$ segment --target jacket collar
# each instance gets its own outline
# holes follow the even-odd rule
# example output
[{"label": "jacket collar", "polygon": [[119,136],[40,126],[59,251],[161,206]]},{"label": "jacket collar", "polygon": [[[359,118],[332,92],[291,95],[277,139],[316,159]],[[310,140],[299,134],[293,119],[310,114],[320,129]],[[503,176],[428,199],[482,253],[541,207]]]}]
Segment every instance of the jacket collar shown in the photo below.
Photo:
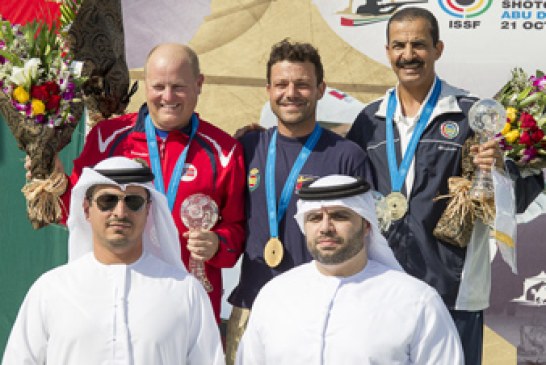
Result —
[{"label": "jacket collar", "polygon": [[[431,115],[430,120],[434,120],[439,115],[450,113],[461,113],[462,111],[458,104],[457,97],[462,96],[471,96],[468,91],[455,87],[442,80],[439,80],[442,84],[441,92],[436,106]],[[375,114],[375,115],[386,119],[388,99],[390,92],[395,88],[390,88],[382,99],[378,109]],[[399,113],[400,109],[398,105],[397,109],[397,113]],[[430,91],[426,101],[430,96]]]},{"label": "jacket collar", "polygon": [[138,112],[137,120],[135,124],[134,131],[145,133],[145,119],[149,112],[146,103],[143,103]]}]

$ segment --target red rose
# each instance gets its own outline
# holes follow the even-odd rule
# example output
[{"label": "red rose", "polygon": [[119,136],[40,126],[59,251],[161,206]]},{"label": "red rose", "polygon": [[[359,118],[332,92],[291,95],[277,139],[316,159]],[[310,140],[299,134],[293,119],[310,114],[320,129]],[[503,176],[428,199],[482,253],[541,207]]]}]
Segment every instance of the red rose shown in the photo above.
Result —
[{"label": "red rose", "polygon": [[61,96],[59,95],[51,95],[50,99],[49,100],[46,104],[46,109],[55,112],[58,110],[61,99]]},{"label": "red rose", "polygon": [[44,85],[46,88],[49,95],[57,95],[60,93],[60,89],[59,85],[55,82],[51,81],[47,81],[49,82],[45,82]]},{"label": "red rose", "polygon": [[31,87],[31,97],[35,99],[38,99],[46,103],[49,98],[49,94],[46,87],[43,85],[35,85]]},{"label": "red rose", "polygon": [[531,128],[536,126],[537,125],[536,121],[533,116],[525,112],[521,114],[520,118],[521,124],[521,128]]},{"label": "red rose", "polygon": [[541,141],[544,136],[544,132],[540,129],[538,129],[531,134],[531,138],[535,144]]},{"label": "red rose", "polygon": [[530,135],[527,131],[524,131],[521,135],[519,139],[519,143],[528,146],[532,146],[534,143]]}]

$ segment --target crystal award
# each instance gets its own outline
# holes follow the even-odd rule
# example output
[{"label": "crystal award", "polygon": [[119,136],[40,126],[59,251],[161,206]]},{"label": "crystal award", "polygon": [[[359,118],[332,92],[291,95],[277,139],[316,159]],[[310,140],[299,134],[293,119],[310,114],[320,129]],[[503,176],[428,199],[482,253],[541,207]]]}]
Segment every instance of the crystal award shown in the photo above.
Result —
[{"label": "crystal award", "polygon": [[[216,223],[218,219],[218,207],[214,200],[209,196],[204,194],[198,193],[187,197],[183,202],[181,208],[181,216],[183,224],[191,231],[200,230],[210,230]],[[211,292],[213,288],[206,275],[203,261],[197,260],[190,255],[189,262],[189,268],[191,273],[200,281],[207,292]]]},{"label": "crystal award", "polygon": [[[474,104],[469,111],[468,117],[470,126],[474,132],[478,135],[480,144],[492,139],[502,130],[506,122],[506,112],[502,105],[493,99],[482,99]],[[488,199],[494,197],[494,188],[490,172],[478,169],[475,174],[470,192],[471,197],[479,199],[482,198]]]}]

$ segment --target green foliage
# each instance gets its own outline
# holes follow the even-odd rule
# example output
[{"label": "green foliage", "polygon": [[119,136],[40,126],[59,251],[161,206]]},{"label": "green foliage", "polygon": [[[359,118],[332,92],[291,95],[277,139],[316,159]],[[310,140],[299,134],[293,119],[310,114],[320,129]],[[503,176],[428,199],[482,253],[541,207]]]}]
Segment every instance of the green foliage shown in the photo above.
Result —
[{"label": "green foliage", "polygon": [[83,2],[83,0],[64,0],[61,4],[60,9],[61,15],[60,19],[61,27],[65,28],[69,26],[74,22],[77,12],[79,8]]}]

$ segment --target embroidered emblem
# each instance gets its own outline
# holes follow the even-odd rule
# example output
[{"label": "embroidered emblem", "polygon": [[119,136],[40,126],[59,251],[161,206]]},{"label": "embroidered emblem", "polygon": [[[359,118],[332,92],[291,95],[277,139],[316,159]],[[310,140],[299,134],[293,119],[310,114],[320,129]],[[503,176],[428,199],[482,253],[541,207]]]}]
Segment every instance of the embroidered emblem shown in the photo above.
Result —
[{"label": "embroidered emblem", "polygon": [[260,183],[260,172],[258,168],[253,168],[249,171],[248,178],[248,187],[251,192],[257,189]]},{"label": "embroidered emblem", "polygon": [[198,172],[196,168],[193,164],[189,163],[185,163],[181,179],[181,181],[188,182],[194,181],[198,174]]},{"label": "embroidered emblem", "polygon": [[295,188],[295,193],[297,193],[303,185],[305,182],[314,180],[318,178],[317,176],[307,175],[300,175],[297,180]]},{"label": "embroidered emblem", "polygon": [[442,136],[447,139],[453,139],[458,136],[459,132],[459,127],[457,123],[455,122],[445,122],[441,124],[440,131]]}]

